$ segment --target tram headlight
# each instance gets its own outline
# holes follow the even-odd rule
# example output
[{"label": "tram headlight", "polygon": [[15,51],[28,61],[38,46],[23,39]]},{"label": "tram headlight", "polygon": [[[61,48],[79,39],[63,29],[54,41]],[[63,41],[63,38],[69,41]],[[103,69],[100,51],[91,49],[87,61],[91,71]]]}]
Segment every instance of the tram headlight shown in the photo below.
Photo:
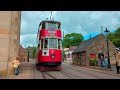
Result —
[{"label": "tram headlight", "polygon": [[55,55],[53,54],[52,53],[51,58],[55,58]]}]

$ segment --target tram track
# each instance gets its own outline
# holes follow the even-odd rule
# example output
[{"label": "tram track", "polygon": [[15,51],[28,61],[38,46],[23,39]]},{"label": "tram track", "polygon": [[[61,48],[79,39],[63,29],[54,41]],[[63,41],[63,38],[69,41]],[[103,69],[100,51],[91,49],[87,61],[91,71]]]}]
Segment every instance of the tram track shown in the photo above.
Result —
[{"label": "tram track", "polygon": [[[80,76],[67,72],[66,72],[62,70],[62,71],[59,72],[66,76],[70,78],[70,79],[74,79],[72,76],[82,79],[87,79]],[[47,79],[46,76],[47,75],[54,79],[59,79],[53,76],[47,72],[41,72],[44,79]],[[102,79],[101,78],[94,75],[93,75],[79,71],[74,69],[74,70],[88,75],[94,77],[98,79]],[[72,68],[67,68],[70,69]],[[45,76],[45,74],[46,74],[46,75]]]},{"label": "tram track", "polygon": [[[98,72],[109,75],[120,77],[119,75],[117,75],[109,73],[103,71],[99,71],[92,69],[90,70],[97,72]],[[85,69],[89,69],[91,68],[87,68],[81,67]]]},{"label": "tram track", "polygon": [[74,70],[75,71],[86,74],[87,75],[94,77],[98,79],[103,79],[99,77],[88,73],[82,72],[82,71],[71,68],[65,67],[65,68]]},{"label": "tram track", "polygon": [[[54,79],[58,79],[57,78],[46,72],[41,72],[44,79],[47,79],[46,76],[47,75]],[[46,74],[46,75],[45,76],[45,74]]]},{"label": "tram track", "polygon": [[[108,73],[102,71],[98,71],[91,69],[93,71],[101,73],[108,75],[120,77],[120,76]],[[98,77],[94,75],[83,72],[82,71],[71,68],[65,67],[66,68],[74,70],[79,72],[93,76],[97,77],[98,78],[100,77]],[[83,67],[81,68],[87,69],[89,68],[85,68]],[[101,77],[100,79],[102,79]]]},{"label": "tram track", "polygon": [[75,79],[68,75],[71,75],[77,77],[81,79],[86,79],[84,78],[73,74],[63,71],[61,71],[61,73],[71,78],[71,79]]},{"label": "tram track", "polygon": [[[60,73],[62,73],[64,75],[70,78],[70,79],[75,79],[72,77],[71,76],[74,76],[80,78],[80,79],[86,79],[76,75],[70,73],[68,73],[64,71],[60,71]],[[42,73],[42,76],[44,79],[48,79],[46,78],[46,75],[50,76],[51,78],[53,78],[53,79],[59,79],[53,76],[47,72],[41,72]],[[45,75],[45,74],[47,74]],[[72,75],[70,76],[70,75]]]},{"label": "tram track", "polygon": [[[109,75],[120,77],[120,75],[113,74],[102,71],[98,70],[100,71],[94,69],[90,69],[93,71],[98,72]],[[91,68],[80,67],[85,69],[89,69]]]}]

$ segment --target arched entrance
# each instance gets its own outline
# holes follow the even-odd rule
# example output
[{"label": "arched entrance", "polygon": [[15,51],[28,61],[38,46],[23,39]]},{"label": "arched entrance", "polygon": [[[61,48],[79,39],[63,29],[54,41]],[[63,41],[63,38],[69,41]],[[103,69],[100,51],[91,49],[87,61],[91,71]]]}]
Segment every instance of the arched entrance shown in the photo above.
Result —
[{"label": "arched entrance", "polygon": [[11,60],[12,60],[18,55],[20,42],[20,27],[21,23],[20,25],[21,19],[21,11],[0,11],[0,77],[6,77],[6,79],[8,75],[13,73],[12,70],[12,65]]}]

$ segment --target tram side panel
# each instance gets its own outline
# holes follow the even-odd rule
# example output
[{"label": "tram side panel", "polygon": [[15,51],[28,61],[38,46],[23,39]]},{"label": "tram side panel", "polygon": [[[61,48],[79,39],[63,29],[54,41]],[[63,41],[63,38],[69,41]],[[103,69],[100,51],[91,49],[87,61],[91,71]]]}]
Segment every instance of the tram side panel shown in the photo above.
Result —
[{"label": "tram side panel", "polygon": [[39,40],[40,40],[45,37],[47,36],[51,36],[51,35],[61,38],[62,34],[61,35],[61,30],[49,31],[45,29],[44,29],[40,31],[40,35]]}]

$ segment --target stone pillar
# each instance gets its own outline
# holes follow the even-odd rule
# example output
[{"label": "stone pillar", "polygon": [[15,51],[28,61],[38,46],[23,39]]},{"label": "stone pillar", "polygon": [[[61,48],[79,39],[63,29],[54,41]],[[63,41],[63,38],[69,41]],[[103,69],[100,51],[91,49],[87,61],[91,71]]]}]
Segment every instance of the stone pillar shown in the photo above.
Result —
[{"label": "stone pillar", "polygon": [[20,41],[20,28],[21,12],[19,11],[0,11],[0,78],[9,78],[7,77],[11,74],[13,74],[12,61],[16,56],[18,56]]}]

